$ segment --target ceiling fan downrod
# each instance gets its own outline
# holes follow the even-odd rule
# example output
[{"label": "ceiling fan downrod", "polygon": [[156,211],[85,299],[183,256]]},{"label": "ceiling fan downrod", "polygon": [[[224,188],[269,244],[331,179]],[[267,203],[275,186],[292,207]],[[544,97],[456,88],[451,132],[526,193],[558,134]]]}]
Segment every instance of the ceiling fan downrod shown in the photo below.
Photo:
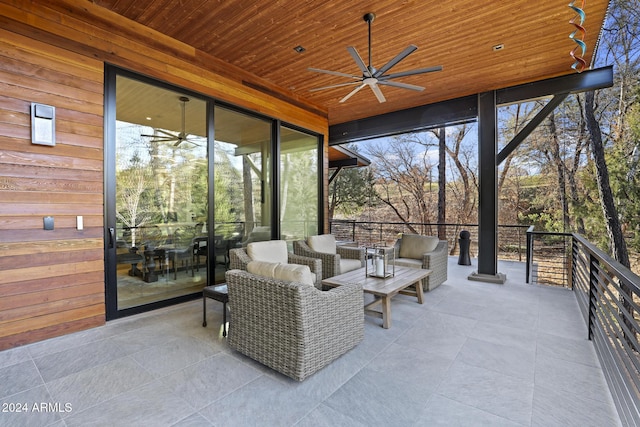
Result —
[{"label": "ceiling fan downrod", "polygon": [[371,75],[375,74],[375,70],[372,66],[372,60],[371,37],[371,24],[374,20],[375,18],[375,14],[370,12],[371,13],[368,13],[363,16],[363,20],[368,23],[368,68]]}]

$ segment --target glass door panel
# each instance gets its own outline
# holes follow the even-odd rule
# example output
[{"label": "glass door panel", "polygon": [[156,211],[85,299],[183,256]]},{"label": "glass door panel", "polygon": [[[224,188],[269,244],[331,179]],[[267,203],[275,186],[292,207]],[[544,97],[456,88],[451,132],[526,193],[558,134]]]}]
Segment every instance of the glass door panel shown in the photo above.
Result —
[{"label": "glass door panel", "polygon": [[285,127],[281,127],[280,164],[280,207],[281,237],[289,242],[302,239],[318,233],[319,205],[319,181],[318,156],[319,142],[318,137]]},{"label": "glass door panel", "polygon": [[207,101],[118,75],[116,80],[115,173],[115,194],[117,285],[117,309],[121,310],[200,292],[207,283],[206,257],[208,204],[208,177],[206,123]]},{"label": "glass door panel", "polygon": [[214,168],[214,213],[215,223],[212,230],[215,237],[215,253],[216,261],[215,278],[216,282],[224,281],[224,272],[228,267],[228,251],[232,248],[245,246],[252,241],[269,240],[271,236],[271,194],[270,190],[271,170],[271,121],[258,118],[223,107],[216,106],[214,110],[214,132],[215,138],[213,154]]}]

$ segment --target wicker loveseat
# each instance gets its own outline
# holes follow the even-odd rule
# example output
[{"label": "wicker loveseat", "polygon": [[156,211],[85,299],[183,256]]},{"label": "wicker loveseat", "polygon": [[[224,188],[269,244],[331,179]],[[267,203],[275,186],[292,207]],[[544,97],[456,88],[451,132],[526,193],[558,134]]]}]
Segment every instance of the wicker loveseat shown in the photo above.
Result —
[{"label": "wicker loveseat", "polygon": [[427,278],[423,279],[423,288],[424,292],[432,290],[447,280],[448,262],[448,242],[445,240],[440,240],[436,237],[411,234],[403,234],[401,238],[395,243],[395,265],[416,268],[422,268],[432,270],[432,272]]},{"label": "wicker loveseat", "polygon": [[269,241],[253,242],[248,244],[246,248],[237,248],[229,250],[230,265],[230,269],[234,269],[247,270],[247,266],[250,261],[255,260],[269,262],[279,262],[285,264],[297,264],[310,266],[309,267],[314,277],[314,283],[317,288],[321,290],[322,270],[322,265],[321,260],[314,258],[303,257],[287,251],[287,243],[283,240],[271,240]]},{"label": "wicker loveseat", "polygon": [[263,277],[242,270],[228,270],[226,275],[232,319],[229,325],[228,340],[230,347],[255,360],[298,381],[302,381],[360,343],[364,334],[363,292],[361,285],[353,284],[322,291],[309,284]]},{"label": "wicker loveseat", "polygon": [[306,240],[293,241],[293,249],[295,254],[302,256],[321,259],[322,263],[322,279],[333,277],[365,266],[365,249],[363,248],[336,245],[336,241],[334,236],[330,234],[311,236]]}]

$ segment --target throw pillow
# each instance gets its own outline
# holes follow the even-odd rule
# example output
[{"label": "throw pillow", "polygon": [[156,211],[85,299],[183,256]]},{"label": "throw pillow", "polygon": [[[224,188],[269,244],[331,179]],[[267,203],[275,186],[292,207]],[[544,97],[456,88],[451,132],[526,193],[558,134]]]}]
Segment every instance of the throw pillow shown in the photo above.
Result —
[{"label": "throw pillow", "polygon": [[312,275],[309,267],[305,265],[289,264],[278,264],[274,271],[274,278],[279,280],[297,282],[312,286],[314,286]]},{"label": "throw pillow", "polygon": [[247,265],[247,270],[249,273],[268,278],[273,278],[275,270],[279,263],[274,263],[262,261],[252,260]]}]

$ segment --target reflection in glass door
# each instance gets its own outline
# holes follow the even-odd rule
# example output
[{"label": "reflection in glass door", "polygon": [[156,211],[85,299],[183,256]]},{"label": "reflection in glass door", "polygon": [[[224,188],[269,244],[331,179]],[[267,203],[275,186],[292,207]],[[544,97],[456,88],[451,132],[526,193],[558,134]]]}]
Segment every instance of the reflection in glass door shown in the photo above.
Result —
[{"label": "reflection in glass door", "polygon": [[214,130],[215,138],[213,155],[214,167],[214,193],[215,207],[214,211],[215,223],[213,229],[215,240],[215,282],[224,281],[224,272],[228,266],[228,253],[231,248],[244,247],[252,241],[271,240],[271,172],[272,168],[271,151],[271,121],[259,118],[217,105],[214,110]]},{"label": "reflection in glass door", "polygon": [[319,164],[319,137],[283,126],[280,132],[281,139],[280,150],[280,209],[281,235],[283,239],[292,242],[296,240],[305,239],[309,236],[318,234],[319,228]]},{"label": "reflection in glass door", "polygon": [[115,229],[113,233],[116,249],[117,311],[123,310],[200,292],[207,283],[207,258],[208,178],[206,117],[207,101],[118,75],[116,79],[115,174]]}]

